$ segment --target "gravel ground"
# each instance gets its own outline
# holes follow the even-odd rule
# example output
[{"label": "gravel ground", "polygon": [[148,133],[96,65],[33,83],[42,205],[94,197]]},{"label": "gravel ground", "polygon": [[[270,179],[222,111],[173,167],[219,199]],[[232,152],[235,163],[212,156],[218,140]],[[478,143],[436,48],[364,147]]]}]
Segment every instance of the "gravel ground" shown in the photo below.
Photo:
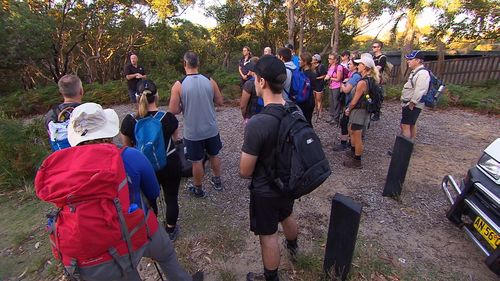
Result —
[{"label": "gravel ground", "polygon": [[[483,150],[490,142],[499,137],[500,119],[496,116],[488,116],[457,109],[435,110],[424,110],[419,120],[417,138],[402,194],[399,201],[381,196],[390,160],[387,151],[391,149],[399,129],[400,108],[397,102],[385,102],[382,118],[366,132],[365,151],[363,158],[363,169],[357,170],[342,167],[343,153],[333,153],[331,149],[339,134],[339,129],[321,120],[313,124],[322,141],[333,171],[332,176],[316,191],[297,202],[295,210],[300,226],[300,245],[306,249],[313,239],[322,239],[326,236],[332,196],[336,193],[343,193],[363,205],[362,219],[358,237],[366,244],[376,243],[380,248],[380,255],[391,263],[394,268],[411,268],[419,272],[452,272],[464,280],[499,280],[483,263],[484,258],[462,231],[452,225],[444,216],[449,205],[440,189],[440,182],[444,175],[451,174],[459,178],[475,163]],[[237,280],[243,280],[247,271],[261,271],[260,252],[257,238],[248,231],[248,181],[237,176],[243,131],[242,119],[237,107],[225,106],[216,111],[224,147],[221,153],[223,169],[224,192],[210,191],[206,203],[219,209],[218,222],[242,228],[246,246],[232,256],[229,261],[197,262],[198,267],[204,269],[208,280],[220,280],[217,272],[221,267],[234,273]],[[114,107],[122,119],[124,115],[132,110],[131,104]],[[182,190],[180,197],[182,223],[182,206],[191,200],[186,191]],[[427,280],[440,280],[441,273]],[[283,268],[289,267],[289,263],[284,259]],[[300,280],[292,274],[290,279]],[[179,118],[182,127],[182,114]]]}]

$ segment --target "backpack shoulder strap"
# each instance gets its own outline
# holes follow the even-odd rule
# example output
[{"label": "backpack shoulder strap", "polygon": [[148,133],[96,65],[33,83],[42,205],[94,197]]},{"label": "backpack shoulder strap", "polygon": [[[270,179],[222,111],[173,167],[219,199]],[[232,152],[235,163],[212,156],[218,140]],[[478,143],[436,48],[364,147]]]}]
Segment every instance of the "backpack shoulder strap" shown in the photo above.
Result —
[{"label": "backpack shoulder strap", "polygon": [[431,71],[424,67],[417,69],[413,74],[410,80],[412,87],[413,89],[415,85],[413,84],[415,83],[414,80],[413,80],[417,73],[421,71],[421,70],[425,70],[429,72],[429,75],[431,75]]},{"label": "backpack shoulder strap", "polygon": [[74,107],[70,106],[68,106],[61,110],[57,116],[58,123],[59,122],[63,122],[69,119],[69,116],[66,118],[67,113],[68,114],[70,115],[71,113],[74,109]]},{"label": "backpack shoulder strap", "polygon": [[155,115],[154,114],[154,118],[160,121],[162,121],[163,117],[167,114],[165,112],[161,111],[157,111]]}]

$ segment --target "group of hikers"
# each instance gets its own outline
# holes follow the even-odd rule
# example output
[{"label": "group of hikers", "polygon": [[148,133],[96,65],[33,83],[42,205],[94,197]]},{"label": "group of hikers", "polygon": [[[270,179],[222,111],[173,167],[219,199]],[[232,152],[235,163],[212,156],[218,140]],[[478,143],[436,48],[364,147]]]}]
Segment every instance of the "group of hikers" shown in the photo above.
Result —
[{"label": "group of hikers", "polygon": [[[44,118],[53,151],[42,164],[35,179],[37,197],[58,207],[48,217],[48,228],[54,256],[61,261],[66,275],[72,280],[141,280],[136,267],[143,255],[157,261],[169,280],[203,280],[203,272],[199,271],[192,276],[178,263],[173,243],[179,235],[178,217],[179,213],[178,194],[185,157],[192,165],[192,177],[187,190],[195,197],[206,198],[206,189],[203,185],[204,163],[208,158],[213,175],[209,181],[215,191],[224,191],[219,153],[223,149],[214,107],[223,104],[223,97],[216,82],[199,72],[200,61],[196,53],[188,50],[183,57],[185,76],[173,84],[167,113],[159,110],[157,86],[147,76],[136,55],[132,54],[125,72],[130,100],[136,104],[136,112],[126,115],[121,124],[115,111],[94,103],[81,103],[84,93],[81,81],[76,75],[66,75],[57,82],[64,101],[50,109]],[[345,51],[340,57],[334,53],[328,55],[328,68],[321,65],[321,56],[305,52],[295,56],[292,45],[279,48],[275,57],[268,47],[260,58],[252,56],[248,47],[243,48],[243,56],[239,68],[242,89],[241,108],[245,129],[240,159],[240,176],[250,179],[250,231],[259,236],[263,266],[263,273],[248,273],[247,280],[279,280],[280,246],[277,230],[280,223],[285,237],[284,244],[292,261],[298,253],[298,224],[293,214],[294,200],[319,186],[331,173],[319,140],[313,129],[312,115],[322,116],[322,97],[325,87],[330,99],[327,122],[341,126],[340,142],[333,151],[346,151],[348,157],[343,165],[360,169],[363,150],[362,131],[374,115],[366,110],[368,101],[376,86],[383,84],[380,74],[385,70],[387,59],[381,52],[382,42],[374,42],[374,56],[368,53],[353,55]],[[426,93],[429,81],[425,71],[419,72],[423,62],[422,52],[416,51],[406,56],[412,72],[403,90],[401,130],[406,137],[415,138],[415,123],[422,107],[420,97]],[[297,158],[308,158],[311,167],[316,163],[313,183],[303,181],[307,176],[294,179]],[[164,225],[159,225],[157,201],[161,188],[166,204]],[[295,147],[283,142],[283,134],[288,132],[282,127],[296,128],[296,136],[286,135],[297,140]],[[183,113],[183,137],[179,136],[177,115]],[[305,191],[287,190],[299,185],[294,180],[310,189]],[[112,144],[118,134],[122,146]],[[185,150],[178,147],[181,140]],[[279,146],[286,149],[277,152]]]}]

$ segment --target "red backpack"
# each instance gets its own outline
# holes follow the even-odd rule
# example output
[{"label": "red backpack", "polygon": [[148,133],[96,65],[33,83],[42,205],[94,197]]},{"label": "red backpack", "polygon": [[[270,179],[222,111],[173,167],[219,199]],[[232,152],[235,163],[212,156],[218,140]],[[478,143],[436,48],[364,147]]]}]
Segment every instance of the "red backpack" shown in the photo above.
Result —
[{"label": "red backpack", "polygon": [[124,256],[131,261],[130,254],[145,245],[154,232],[158,229],[157,219],[153,212],[149,211],[146,216],[141,208],[129,213],[130,199],[126,173],[121,155],[123,150],[112,144],[91,144],[69,148],[55,152],[46,158],[42,164],[35,178],[35,188],[37,196],[42,200],[54,204],[58,209],[54,216],[49,218],[48,229],[54,257],[62,262],[66,269],[72,272],[77,268],[97,265]]}]

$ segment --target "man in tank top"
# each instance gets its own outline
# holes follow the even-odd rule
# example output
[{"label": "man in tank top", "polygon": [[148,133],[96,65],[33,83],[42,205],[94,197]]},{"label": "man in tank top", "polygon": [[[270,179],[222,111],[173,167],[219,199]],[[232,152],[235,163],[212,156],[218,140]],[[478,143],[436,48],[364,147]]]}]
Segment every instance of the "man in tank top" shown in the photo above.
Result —
[{"label": "man in tank top", "polygon": [[190,192],[197,197],[205,197],[205,192],[202,187],[202,182],[204,175],[204,170],[202,161],[207,153],[209,155],[213,176],[210,181],[215,190],[221,191],[223,189],[221,179],[221,163],[218,154],[222,147],[215,112],[215,105],[223,105],[223,97],[216,82],[212,79],[199,73],[199,59],[196,53],[189,51],[184,54],[184,68],[187,75],[180,80],[175,82],[172,87],[169,108],[169,112],[176,114],[183,113],[184,120],[183,127],[184,142],[187,150],[187,157],[193,164],[193,180],[188,186]]}]

